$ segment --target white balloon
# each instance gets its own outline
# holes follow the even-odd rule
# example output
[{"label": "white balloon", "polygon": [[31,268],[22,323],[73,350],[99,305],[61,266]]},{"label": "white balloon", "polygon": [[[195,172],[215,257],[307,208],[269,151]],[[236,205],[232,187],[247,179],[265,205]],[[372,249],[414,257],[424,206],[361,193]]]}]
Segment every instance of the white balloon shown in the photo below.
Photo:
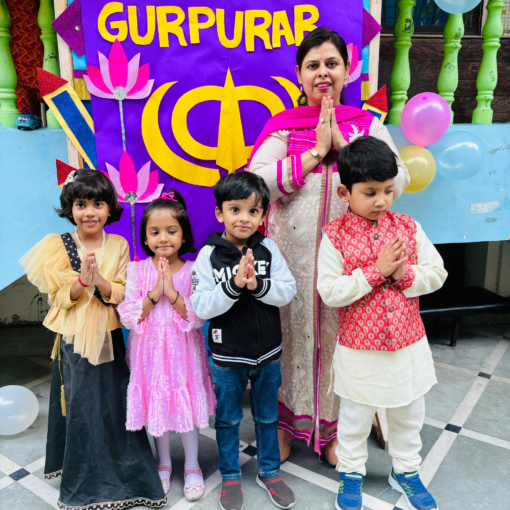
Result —
[{"label": "white balloon", "polygon": [[36,420],[39,410],[39,404],[37,398],[31,390],[21,386],[9,385],[0,388],[0,435],[12,435],[17,434],[27,429]]}]

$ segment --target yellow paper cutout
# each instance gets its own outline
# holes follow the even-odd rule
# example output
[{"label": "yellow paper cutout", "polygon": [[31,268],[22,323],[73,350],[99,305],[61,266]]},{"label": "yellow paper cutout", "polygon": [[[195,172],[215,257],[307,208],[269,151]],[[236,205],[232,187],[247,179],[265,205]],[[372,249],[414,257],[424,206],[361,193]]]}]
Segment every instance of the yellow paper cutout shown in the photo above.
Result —
[{"label": "yellow paper cutout", "polygon": [[219,180],[220,175],[217,169],[206,168],[189,162],[181,158],[172,152],[164,140],[159,125],[159,108],[164,95],[170,87],[177,82],[171,82],[160,86],[151,96],[147,102],[143,111],[142,118],[142,134],[146,148],[153,161],[163,170],[177,179],[195,185],[211,187]]},{"label": "yellow paper cutout", "polygon": [[[319,11],[317,7],[313,5],[296,5],[294,8],[294,37],[296,46],[299,46],[304,38],[304,32],[312,32],[317,26],[313,24],[319,20]],[[310,14],[309,19],[304,19],[304,14]]]},{"label": "yellow paper cutout", "polygon": [[[255,49],[255,45],[254,40],[256,36],[264,42],[264,47],[267,49],[272,49],[269,34],[267,30],[270,27],[272,19],[271,14],[265,10],[248,10],[245,14],[245,46],[247,52],[253,52]],[[264,19],[261,24],[256,25],[254,21],[258,18]]]},{"label": "yellow paper cutout", "polygon": [[[178,38],[180,46],[188,46],[185,38],[183,29],[181,26],[185,19],[185,13],[180,7],[174,6],[159,6],[156,8],[157,14],[157,18],[159,39],[160,47],[169,47],[169,34],[174,34]],[[174,14],[178,17],[174,20],[170,21],[167,20],[167,14]]]},{"label": "yellow paper cutout", "polygon": [[286,91],[290,97],[293,103],[294,107],[298,107],[298,99],[301,93],[298,87],[288,79],[281,77],[272,76],[272,78],[276,80]]},{"label": "yellow paper cutout", "polygon": [[234,173],[236,169],[246,164],[247,160],[246,156],[245,143],[241,118],[235,86],[229,68],[228,70],[224,86],[221,106],[216,161],[219,166],[226,169],[230,173]]},{"label": "yellow paper cutout", "polygon": [[146,7],[147,31],[144,36],[140,36],[138,29],[138,25],[137,6],[131,5],[128,8],[128,14],[129,30],[132,41],[137,45],[147,45],[151,44],[155,36],[156,22],[156,15],[155,6],[147,5]]},{"label": "yellow paper cutout", "polygon": [[[189,23],[190,39],[191,44],[200,44],[200,38],[199,31],[203,29],[209,28],[213,26],[215,22],[215,16],[213,11],[208,7],[189,7],[188,10]],[[199,14],[207,16],[207,21],[203,22],[199,22],[198,18]]]},{"label": "yellow paper cutout", "polygon": [[365,103],[362,108],[364,110],[371,112],[376,113],[380,115],[379,119],[381,123],[384,123],[384,121],[387,115],[387,112],[385,112],[371,105]]},{"label": "yellow paper cutout", "polygon": [[218,38],[220,42],[220,44],[226,48],[236,48],[241,43],[243,35],[244,11],[236,11],[235,16],[234,30],[232,39],[228,39],[226,35],[225,28],[225,13],[224,9],[216,9],[216,21]]},{"label": "yellow paper cutout", "polygon": [[285,37],[287,45],[293,45],[295,42],[294,38],[287,15],[286,10],[282,11],[278,11],[273,13],[272,37],[272,44],[273,48],[277,48],[281,47],[281,36]]},{"label": "yellow paper cutout", "polygon": [[75,78],[74,81],[74,88],[76,92],[76,93],[80,100],[89,100],[91,99],[90,94],[86,86],[85,82],[83,78]]},{"label": "yellow paper cutout", "polygon": [[[252,150],[251,146],[245,148],[245,144],[238,101],[256,101],[267,107],[273,116],[285,109],[284,104],[276,94],[263,88],[254,86],[243,86],[235,87],[230,71],[228,69],[224,87],[214,86],[207,86],[196,88],[182,95],[175,105],[172,116],[172,131],[177,142],[184,151],[195,158],[203,160],[215,160],[218,165],[231,173],[246,164],[248,158]],[[196,105],[210,100],[221,101],[221,106],[218,141],[217,147],[206,146],[193,139],[187,127],[187,117],[190,110]],[[284,80],[293,85],[282,77],[277,80]]]},{"label": "yellow paper cutout", "polygon": [[361,100],[364,101],[368,100],[370,97],[370,85],[369,81],[362,81],[361,88]]},{"label": "yellow paper cutout", "polygon": [[127,38],[128,32],[127,22],[123,20],[110,22],[110,28],[119,30],[116,34],[110,33],[106,27],[107,18],[111,15],[117,13],[123,13],[124,7],[121,2],[109,2],[102,9],[98,17],[98,29],[102,37],[106,40],[113,43],[117,38],[121,43]]}]

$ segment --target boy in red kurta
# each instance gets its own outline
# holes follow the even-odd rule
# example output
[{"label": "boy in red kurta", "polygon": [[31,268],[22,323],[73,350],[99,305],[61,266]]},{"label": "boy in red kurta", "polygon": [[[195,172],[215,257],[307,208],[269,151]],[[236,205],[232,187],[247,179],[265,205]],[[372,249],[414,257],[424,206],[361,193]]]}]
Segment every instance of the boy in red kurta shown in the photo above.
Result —
[{"label": "boy in red kurta", "polygon": [[340,199],[350,205],[348,213],[325,226],[318,259],[318,290],[325,304],[339,309],[337,344],[333,360],[334,379],[332,383],[334,390],[341,398],[338,426],[337,469],[340,473],[340,487],[335,506],[340,510],[362,510],[362,483],[366,473],[367,441],[377,407],[387,408],[389,432],[389,450],[393,463],[389,484],[404,495],[410,508],[414,510],[429,510],[438,509],[434,500],[419,478],[421,440],[420,433],[425,417],[424,396],[436,381],[433,360],[419,312],[418,296],[433,292],[442,286],[447,276],[442,259],[417,222],[408,216],[391,212],[394,178],[397,174],[396,157],[386,143],[372,137],[362,137],[348,145],[338,154],[338,167],[341,183],[336,190]]}]

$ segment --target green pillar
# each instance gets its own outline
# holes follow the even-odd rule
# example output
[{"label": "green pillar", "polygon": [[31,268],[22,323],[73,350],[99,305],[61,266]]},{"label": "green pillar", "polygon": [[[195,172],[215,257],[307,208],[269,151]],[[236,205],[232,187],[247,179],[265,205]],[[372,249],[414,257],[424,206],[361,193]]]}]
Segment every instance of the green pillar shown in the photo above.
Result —
[{"label": "green pillar", "polygon": [[493,92],[496,87],[498,78],[497,65],[497,52],[501,45],[499,40],[503,33],[502,12],[505,7],[503,0],[489,0],[487,7],[488,12],[488,16],[482,33],[484,42],[482,45],[483,52],[483,56],[477,79],[477,107],[474,109],[472,123],[488,124],[492,124],[493,112],[491,107],[491,103],[494,98]]},{"label": "green pillar", "polygon": [[11,19],[4,0],[0,0],[0,125],[8,127],[15,127],[15,123],[16,119],[20,113],[16,106],[16,101],[17,97],[15,91],[17,83],[17,77],[9,46],[11,36],[9,31],[11,24]]},{"label": "green pillar", "polygon": [[[51,25],[55,18],[55,14],[53,0],[40,0],[40,7],[38,15],[38,23],[41,30],[41,38],[44,48],[43,69],[60,77],[57,40],[56,32]],[[47,126],[53,128],[61,128],[60,124],[52,112],[48,108],[47,113]]]},{"label": "green pillar", "polygon": [[415,2],[414,0],[398,0],[398,17],[394,27],[395,47],[396,53],[390,81],[391,89],[391,100],[392,106],[388,115],[388,120],[389,124],[401,125],[401,115],[408,98],[407,93],[411,82],[409,59],[409,51],[412,45],[411,38],[414,32],[414,25],[412,17],[412,12]]},{"label": "green pillar", "polygon": [[449,106],[451,111],[451,124],[453,124],[454,114],[452,110],[452,104],[454,101],[454,94],[458,86],[458,54],[461,47],[461,40],[464,34],[464,26],[462,14],[449,14],[448,20],[444,29],[444,36],[445,44],[443,45],[444,53],[443,63],[438,78],[437,87],[440,95],[445,99]]}]

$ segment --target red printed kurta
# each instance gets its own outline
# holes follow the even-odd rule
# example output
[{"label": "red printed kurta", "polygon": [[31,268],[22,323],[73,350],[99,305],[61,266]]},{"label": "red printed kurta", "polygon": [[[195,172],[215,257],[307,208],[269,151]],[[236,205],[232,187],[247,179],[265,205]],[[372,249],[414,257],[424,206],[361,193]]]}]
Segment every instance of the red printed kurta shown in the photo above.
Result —
[{"label": "red printed kurta", "polygon": [[[372,350],[366,345],[355,348],[342,342],[336,342],[331,373],[332,377],[330,387],[336,395],[351,401],[375,407],[392,408],[406,406],[428,392],[436,380],[433,357],[425,334],[421,339],[399,350]],[[325,304],[338,310],[356,307],[356,303],[370,300],[385,284],[377,285],[381,276],[377,269],[368,263],[370,251],[354,249],[354,260],[346,260],[343,253],[330,239],[328,235],[323,235],[318,260],[318,290]],[[415,234],[408,244],[412,244],[412,260],[407,263],[407,278],[396,284],[387,285],[390,291],[400,294],[399,300],[413,301],[422,295],[437,291],[448,277],[441,257],[418,223],[414,221]],[[382,313],[383,319],[369,319],[368,314],[361,318],[363,333],[372,332],[374,323],[385,328],[384,321],[391,321],[385,308],[393,306],[384,299],[385,303],[376,307],[376,313]],[[356,240],[364,238],[369,246],[380,239],[377,224],[370,222],[371,229],[353,234]],[[368,221],[348,213],[357,223]],[[356,261],[357,251],[362,259],[361,264]],[[354,310],[352,315],[357,314],[359,320],[359,312]],[[413,274],[411,286],[409,275]],[[404,221],[409,225],[405,216]],[[371,320],[372,328],[368,325]]]},{"label": "red printed kurta", "polygon": [[[373,287],[373,291],[350,305],[339,308],[339,325],[337,333],[337,341],[346,347],[367,350],[396,351],[416,342],[425,336],[425,330],[419,312],[418,297],[407,299],[401,291],[413,286],[414,272],[411,266],[417,263],[416,244],[416,225],[411,217],[389,211],[380,221],[373,222],[349,212],[342,217],[325,226],[325,232],[335,248],[342,252],[345,263],[344,268],[345,274],[350,275],[355,269],[361,269],[368,283]],[[404,240],[409,260],[404,276],[399,282],[393,284],[381,274],[376,265],[377,258],[383,246],[392,240],[397,234]]]}]

